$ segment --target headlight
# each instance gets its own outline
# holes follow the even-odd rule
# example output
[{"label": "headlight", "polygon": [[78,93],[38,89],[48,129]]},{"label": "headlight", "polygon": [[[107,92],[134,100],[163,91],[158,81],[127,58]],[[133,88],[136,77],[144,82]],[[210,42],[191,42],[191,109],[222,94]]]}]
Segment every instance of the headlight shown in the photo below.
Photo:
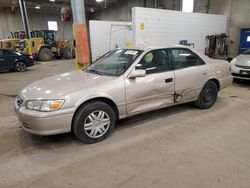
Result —
[{"label": "headlight", "polygon": [[29,100],[31,101],[27,101],[25,106],[26,106],[27,109],[39,111],[48,112],[58,110],[60,109],[64,102],[64,100]]}]

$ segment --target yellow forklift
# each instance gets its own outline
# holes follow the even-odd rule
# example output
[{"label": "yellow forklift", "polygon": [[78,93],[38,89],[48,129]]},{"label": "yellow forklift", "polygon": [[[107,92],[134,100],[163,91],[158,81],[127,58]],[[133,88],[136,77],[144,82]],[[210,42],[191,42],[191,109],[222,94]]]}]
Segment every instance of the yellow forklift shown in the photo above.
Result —
[{"label": "yellow forklift", "polygon": [[34,57],[35,58],[41,61],[48,61],[52,60],[53,57],[57,58],[60,57],[64,57],[65,59],[69,59],[73,57],[74,56],[72,52],[73,52],[71,44],[71,42],[67,40],[60,40],[56,41],[55,38],[55,31],[51,30],[34,30],[32,31],[31,32],[31,39],[26,39],[20,40],[19,42],[18,51],[25,54],[28,54],[30,49],[29,50],[28,44],[29,40],[30,40],[31,45],[31,52]]},{"label": "yellow forklift", "polygon": [[14,32],[10,32],[11,35],[12,36],[7,39],[4,39],[0,40],[0,48],[5,49],[11,49],[15,50],[18,47],[19,43],[20,40],[26,38],[26,35],[24,31],[15,31],[17,32],[12,33]]}]

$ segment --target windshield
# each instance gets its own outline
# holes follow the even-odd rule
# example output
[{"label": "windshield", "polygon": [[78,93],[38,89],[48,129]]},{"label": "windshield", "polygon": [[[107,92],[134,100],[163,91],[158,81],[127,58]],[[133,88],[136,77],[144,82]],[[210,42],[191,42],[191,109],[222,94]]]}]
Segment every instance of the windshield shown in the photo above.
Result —
[{"label": "windshield", "polygon": [[86,69],[84,69],[88,72],[89,72],[102,75],[115,76],[119,76],[125,72],[126,70],[134,61],[140,54],[143,51],[137,50],[131,50],[125,49],[127,50],[118,49],[120,50],[116,50],[109,52],[102,57],[96,61]]},{"label": "windshield", "polygon": [[241,53],[244,55],[250,55],[250,49],[248,49],[243,52]]}]

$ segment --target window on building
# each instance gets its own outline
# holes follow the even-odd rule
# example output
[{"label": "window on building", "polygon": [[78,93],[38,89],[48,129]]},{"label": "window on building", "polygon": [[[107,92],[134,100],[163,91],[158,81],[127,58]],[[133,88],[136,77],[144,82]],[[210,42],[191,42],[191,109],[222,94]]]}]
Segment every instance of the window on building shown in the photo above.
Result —
[{"label": "window on building", "polygon": [[194,0],[182,0],[182,11],[185,12],[193,12],[194,2]]},{"label": "window on building", "polygon": [[48,30],[51,30],[58,31],[58,25],[56,21],[48,21]]}]

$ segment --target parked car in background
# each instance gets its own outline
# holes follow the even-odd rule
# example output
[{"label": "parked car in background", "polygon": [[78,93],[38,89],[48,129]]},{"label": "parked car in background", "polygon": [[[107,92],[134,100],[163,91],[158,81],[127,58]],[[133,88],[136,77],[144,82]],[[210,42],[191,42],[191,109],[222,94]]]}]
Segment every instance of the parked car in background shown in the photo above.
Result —
[{"label": "parked car in background", "polygon": [[250,80],[250,49],[247,49],[241,54],[233,59],[230,64],[231,64],[232,70],[232,75],[234,78],[235,79]]},{"label": "parked car in background", "polygon": [[174,47],[162,47],[126,49],[119,49],[109,52],[89,66],[85,70],[66,73],[44,79],[36,82],[24,88],[16,98],[15,109],[23,129],[31,133],[41,135],[50,135],[68,132],[73,132],[78,139],[87,143],[95,143],[103,140],[111,133],[117,120],[145,112],[157,109],[193,101],[198,108],[205,109],[212,107],[216,100],[218,92],[231,84],[232,80],[230,65],[227,61],[211,59],[205,55],[201,54],[186,46],[176,46]]},{"label": "parked car in background", "polygon": [[35,61],[33,57],[29,55],[20,54],[20,53],[13,51],[9,49],[0,49],[0,71],[5,70],[14,70],[20,72],[22,72],[26,71],[27,67],[30,67],[34,65],[35,63]]}]

